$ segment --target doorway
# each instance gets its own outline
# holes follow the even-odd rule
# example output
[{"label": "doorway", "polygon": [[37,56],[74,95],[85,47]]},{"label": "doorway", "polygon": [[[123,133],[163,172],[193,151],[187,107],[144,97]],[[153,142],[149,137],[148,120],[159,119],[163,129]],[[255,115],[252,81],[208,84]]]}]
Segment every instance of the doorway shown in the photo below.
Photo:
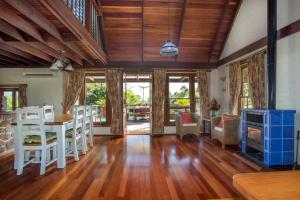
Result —
[{"label": "doorway", "polygon": [[125,120],[124,128],[127,135],[147,134],[151,133],[151,110],[152,103],[151,105],[152,100],[151,95],[151,74],[133,73],[124,73],[124,82],[123,86],[124,102],[124,110]]}]

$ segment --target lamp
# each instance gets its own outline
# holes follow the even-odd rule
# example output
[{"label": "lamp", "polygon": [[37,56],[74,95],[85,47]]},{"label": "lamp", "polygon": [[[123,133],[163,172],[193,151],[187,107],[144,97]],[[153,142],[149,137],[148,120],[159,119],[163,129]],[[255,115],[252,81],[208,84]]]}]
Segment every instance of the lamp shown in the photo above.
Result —
[{"label": "lamp", "polygon": [[70,62],[65,68],[66,71],[74,71],[74,69],[72,65],[71,64]]},{"label": "lamp", "polygon": [[160,49],[160,55],[165,56],[175,56],[179,54],[179,51],[177,47],[170,39],[170,29],[169,25],[170,27],[169,19],[170,15],[169,0],[168,1],[168,38],[169,38],[165,43]]},{"label": "lamp", "polygon": [[50,70],[53,71],[61,70],[64,66],[63,62],[61,60],[57,60],[51,65]]}]

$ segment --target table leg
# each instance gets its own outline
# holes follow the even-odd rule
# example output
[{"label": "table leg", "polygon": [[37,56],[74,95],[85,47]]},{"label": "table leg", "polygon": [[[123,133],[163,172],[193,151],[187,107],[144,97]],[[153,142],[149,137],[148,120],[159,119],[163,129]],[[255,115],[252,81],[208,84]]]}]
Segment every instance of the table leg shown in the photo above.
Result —
[{"label": "table leg", "polygon": [[66,166],[66,162],[65,145],[65,129],[66,131],[65,125],[60,125],[62,126],[57,126],[57,131],[56,129],[57,135],[57,168],[65,168]]},{"label": "table leg", "polygon": [[17,126],[12,126],[13,135],[14,139],[14,169],[17,169],[18,167],[18,151],[19,137],[18,130]]}]

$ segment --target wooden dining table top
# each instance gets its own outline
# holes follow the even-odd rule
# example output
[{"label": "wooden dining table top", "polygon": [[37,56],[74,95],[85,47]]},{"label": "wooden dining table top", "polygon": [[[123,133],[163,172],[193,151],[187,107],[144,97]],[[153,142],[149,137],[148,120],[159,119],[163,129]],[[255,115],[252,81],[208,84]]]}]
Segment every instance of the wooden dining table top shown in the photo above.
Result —
[{"label": "wooden dining table top", "polygon": [[[73,121],[73,116],[69,114],[58,114],[56,115],[55,115],[53,120],[51,121],[45,121],[45,125],[63,125],[69,123]],[[12,122],[11,126],[12,125],[14,126],[17,125],[17,122]]]},{"label": "wooden dining table top", "polygon": [[300,200],[300,171],[295,171],[287,171],[265,172],[249,173],[245,173],[234,175],[233,180],[233,185],[242,195],[248,199],[255,200],[285,200],[283,199],[290,200]]}]

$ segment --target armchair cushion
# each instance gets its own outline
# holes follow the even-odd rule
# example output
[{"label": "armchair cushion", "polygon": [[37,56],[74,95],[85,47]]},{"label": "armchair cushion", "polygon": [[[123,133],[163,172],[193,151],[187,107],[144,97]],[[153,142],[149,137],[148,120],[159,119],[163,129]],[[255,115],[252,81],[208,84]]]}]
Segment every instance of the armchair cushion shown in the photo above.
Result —
[{"label": "armchair cushion", "polygon": [[197,127],[197,123],[183,123],[182,126],[185,127]]},{"label": "armchair cushion", "polygon": [[193,122],[192,117],[192,113],[188,112],[181,112],[180,115],[181,115],[181,119],[183,124],[188,124]]}]

